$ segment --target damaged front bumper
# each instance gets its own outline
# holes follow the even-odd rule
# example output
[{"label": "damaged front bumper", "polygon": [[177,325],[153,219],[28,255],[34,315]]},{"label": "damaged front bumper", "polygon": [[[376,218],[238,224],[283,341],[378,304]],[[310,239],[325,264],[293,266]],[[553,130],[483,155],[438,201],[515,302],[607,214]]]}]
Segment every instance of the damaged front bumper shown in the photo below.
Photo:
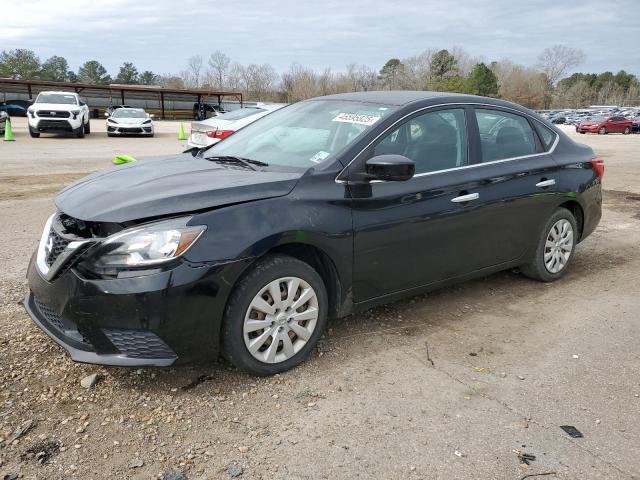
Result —
[{"label": "damaged front bumper", "polygon": [[173,268],[161,272],[132,277],[99,279],[86,278],[74,267],[63,269],[50,281],[40,272],[34,253],[28,269],[29,291],[23,303],[28,314],[41,329],[68,352],[72,359],[79,362],[118,366],[167,366],[179,363],[216,360],[219,354],[219,332],[224,310],[233,280],[245,266],[242,261],[223,264],[196,264],[185,261],[178,262]]}]

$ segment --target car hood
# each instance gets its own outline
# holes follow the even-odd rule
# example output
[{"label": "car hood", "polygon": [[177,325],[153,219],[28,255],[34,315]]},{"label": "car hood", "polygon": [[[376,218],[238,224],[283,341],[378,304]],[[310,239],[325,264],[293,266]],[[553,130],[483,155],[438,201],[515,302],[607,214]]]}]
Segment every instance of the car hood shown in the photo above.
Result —
[{"label": "car hood", "polygon": [[155,217],[206,210],[227,205],[286,195],[292,190],[302,173],[263,171],[254,171],[241,166],[217,163],[187,154],[137,162],[115,167],[111,170],[96,173],[80,180],[62,190],[55,199],[56,208],[68,215],[86,221],[109,222],[121,223]]},{"label": "car hood", "polygon": [[38,110],[65,110],[63,111],[72,110],[80,110],[81,106],[73,104],[66,104],[44,103],[34,103],[31,108],[37,111]]}]

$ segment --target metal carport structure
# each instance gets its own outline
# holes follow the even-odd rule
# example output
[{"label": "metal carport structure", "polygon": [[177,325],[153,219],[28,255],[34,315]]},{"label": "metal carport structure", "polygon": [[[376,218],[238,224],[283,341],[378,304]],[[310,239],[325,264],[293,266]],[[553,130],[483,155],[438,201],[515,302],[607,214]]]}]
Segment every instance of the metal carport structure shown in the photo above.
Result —
[{"label": "metal carport structure", "polygon": [[[110,104],[115,97],[120,105],[132,100],[158,101],[160,118],[167,118],[165,105],[166,101],[199,103],[212,97],[216,100],[219,107],[225,97],[231,97],[243,107],[243,96],[241,92],[206,89],[189,89],[169,88],[154,86],[114,84],[96,84],[61,82],[41,80],[28,80],[4,78],[0,78],[0,94],[4,94],[5,101],[7,94],[12,94],[26,95],[32,101],[39,92],[47,90],[73,91],[88,99],[109,99]],[[87,100],[88,107],[96,112],[104,108],[100,105],[93,105]]]}]

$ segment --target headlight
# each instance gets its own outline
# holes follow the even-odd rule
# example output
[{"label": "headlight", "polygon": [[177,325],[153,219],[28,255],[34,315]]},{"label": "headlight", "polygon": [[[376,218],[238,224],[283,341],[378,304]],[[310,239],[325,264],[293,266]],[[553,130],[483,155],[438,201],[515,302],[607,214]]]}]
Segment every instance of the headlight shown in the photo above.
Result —
[{"label": "headlight", "polygon": [[148,119],[144,121],[143,124],[149,124],[153,121],[150,119]]},{"label": "headlight", "polygon": [[109,123],[113,123],[115,124],[119,123],[115,120],[110,118],[106,121]]},{"label": "headlight", "polygon": [[205,226],[186,226],[191,217],[186,217],[140,226],[125,230],[109,237],[97,248],[87,261],[87,267],[94,272],[104,274],[117,274],[118,271],[143,267],[151,267],[174,260],[186,252],[196,241],[205,230]]},{"label": "headlight", "polygon": [[73,115],[74,119],[79,115],[80,111],[78,110],[72,110],[74,111],[69,112]]}]

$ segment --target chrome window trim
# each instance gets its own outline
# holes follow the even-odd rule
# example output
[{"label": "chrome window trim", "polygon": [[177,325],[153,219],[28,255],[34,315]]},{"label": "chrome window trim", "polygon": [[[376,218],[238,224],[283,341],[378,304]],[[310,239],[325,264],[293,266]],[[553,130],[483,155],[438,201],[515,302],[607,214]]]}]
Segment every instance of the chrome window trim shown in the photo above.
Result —
[{"label": "chrome window trim", "polygon": [[[490,107],[497,110],[507,110],[523,116],[527,117],[548,129],[544,123],[530,114],[513,108],[497,105],[483,103],[469,102],[467,103],[458,102],[454,103],[447,103],[427,106],[411,112],[397,120],[378,135],[361,150],[337,175],[334,180],[337,183],[348,184],[348,180],[343,180],[339,178],[349,167],[355,161],[373,144],[380,138],[405,119],[420,112],[431,109],[450,106],[454,107],[465,106],[473,106]],[[559,142],[560,136],[554,130],[550,129],[555,136],[554,142],[549,150],[544,152],[529,155],[514,157],[486,162],[455,167],[448,169],[426,172],[414,175],[411,179],[420,177],[465,169],[478,167],[513,161],[545,155],[552,154]],[[387,181],[379,180],[373,180],[368,183],[388,183]]]}]

